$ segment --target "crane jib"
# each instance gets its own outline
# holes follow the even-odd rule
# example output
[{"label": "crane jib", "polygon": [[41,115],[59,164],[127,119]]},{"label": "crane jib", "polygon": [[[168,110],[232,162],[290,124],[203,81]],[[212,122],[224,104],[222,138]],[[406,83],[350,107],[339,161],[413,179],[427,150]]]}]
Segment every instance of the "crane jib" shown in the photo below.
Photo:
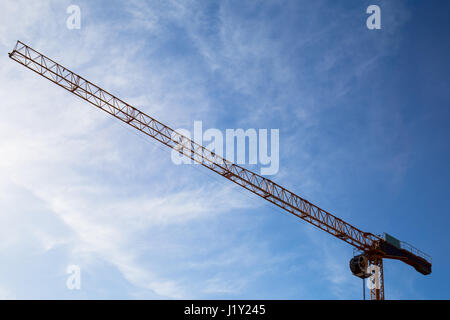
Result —
[{"label": "crane jib", "polygon": [[[423,274],[431,273],[431,259],[416,249],[403,248],[400,252],[383,238],[370,233],[364,232],[270,180],[223,158],[186,137],[82,77],[18,40],[9,57],[19,63],[118,119],[171,148],[199,163],[211,170],[307,222],[350,244],[367,255],[372,262],[382,267],[382,258],[388,258],[401,260],[411,265]],[[378,298],[384,298],[384,292],[378,292]]]}]

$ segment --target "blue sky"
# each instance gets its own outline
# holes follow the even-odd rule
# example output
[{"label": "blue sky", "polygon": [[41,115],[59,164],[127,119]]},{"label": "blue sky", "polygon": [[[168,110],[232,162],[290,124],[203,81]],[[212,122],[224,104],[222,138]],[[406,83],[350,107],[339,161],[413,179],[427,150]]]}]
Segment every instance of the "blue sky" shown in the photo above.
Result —
[{"label": "blue sky", "polygon": [[[385,261],[385,295],[391,299],[447,299],[450,279],[448,198],[449,188],[449,120],[450,84],[448,1],[372,1],[127,1],[2,1],[0,5],[0,90],[2,118],[0,128],[0,298],[36,298],[77,299],[82,298],[217,299],[361,299],[361,281],[351,275],[348,265],[352,248],[198,166],[174,166],[169,151],[10,60],[7,55],[19,39],[173,128],[192,128],[194,121],[202,120],[204,128],[275,128],[280,130],[280,171],[269,178],[365,231],[376,233],[388,232],[433,256],[433,273],[426,277],[398,261]],[[373,3],[381,7],[382,30],[368,30],[366,8]],[[81,290],[66,289],[66,267],[75,264],[81,267]],[[73,3],[81,7],[81,30],[66,29],[67,7]]]}]

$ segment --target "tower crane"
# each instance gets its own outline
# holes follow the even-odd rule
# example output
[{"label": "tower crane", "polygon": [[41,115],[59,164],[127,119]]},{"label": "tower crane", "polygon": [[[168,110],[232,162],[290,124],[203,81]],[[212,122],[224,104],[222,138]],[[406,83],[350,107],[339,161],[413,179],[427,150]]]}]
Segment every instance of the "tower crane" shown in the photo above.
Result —
[{"label": "tower crane", "polygon": [[364,279],[370,276],[373,282],[370,288],[371,299],[378,300],[384,300],[384,288],[383,259],[392,259],[399,260],[413,267],[422,274],[427,275],[431,273],[432,261],[430,256],[408,244],[387,234],[381,235],[376,235],[359,229],[270,180],[230,161],[216,154],[127,103],[18,40],[13,50],[8,54],[10,58],[54,83],[125,123],[185,156],[277,206],[354,247],[358,254],[351,258],[349,265],[352,273],[356,276]]}]

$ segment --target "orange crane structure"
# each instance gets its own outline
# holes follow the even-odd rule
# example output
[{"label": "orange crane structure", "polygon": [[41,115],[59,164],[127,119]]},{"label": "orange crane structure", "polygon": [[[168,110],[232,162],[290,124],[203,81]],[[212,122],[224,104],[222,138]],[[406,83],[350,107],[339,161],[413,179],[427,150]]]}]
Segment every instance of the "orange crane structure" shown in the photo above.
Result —
[{"label": "orange crane structure", "polygon": [[370,289],[371,300],[384,300],[384,288],[383,259],[394,259],[399,260],[413,267],[422,274],[427,275],[431,273],[432,262],[430,256],[404,242],[398,240],[387,234],[382,236],[362,231],[332,214],[322,209],[285,188],[266,178],[227,160],[175,131],[169,127],[106,91],[77,74],[21,42],[18,40],[13,50],[9,55],[10,58],[116,118],[209,169],[290,213],[339,239],[353,246],[358,253],[350,261],[350,269],[354,275],[364,279],[371,276],[374,282]]}]

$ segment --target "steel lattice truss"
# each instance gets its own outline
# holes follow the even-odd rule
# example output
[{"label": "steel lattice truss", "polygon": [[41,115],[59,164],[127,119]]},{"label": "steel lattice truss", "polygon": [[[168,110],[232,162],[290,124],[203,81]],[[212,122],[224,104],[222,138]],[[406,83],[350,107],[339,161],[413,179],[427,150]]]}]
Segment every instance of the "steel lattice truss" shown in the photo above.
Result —
[{"label": "steel lattice truss", "polygon": [[268,179],[231,162],[198,144],[155,119],[85,79],[21,42],[19,40],[10,56],[11,58],[104,111],[153,138],[230,180],[321,229],[339,238],[361,250],[365,250],[372,247],[379,238],[374,235],[360,230],[306,200]]},{"label": "steel lattice truss", "polygon": [[383,258],[397,259],[411,265],[418,271],[424,274],[431,274],[431,258],[419,250],[407,244],[402,244],[402,248],[394,248],[381,237],[373,234],[364,232],[268,179],[231,162],[198,144],[155,119],[52,60],[18,40],[13,51],[9,54],[10,58],[23,65],[95,106],[122,121],[198,163],[296,216],[301,219],[352,245],[357,249],[365,253],[372,264],[380,268],[381,288],[371,290],[371,297],[377,299],[384,299]]}]

